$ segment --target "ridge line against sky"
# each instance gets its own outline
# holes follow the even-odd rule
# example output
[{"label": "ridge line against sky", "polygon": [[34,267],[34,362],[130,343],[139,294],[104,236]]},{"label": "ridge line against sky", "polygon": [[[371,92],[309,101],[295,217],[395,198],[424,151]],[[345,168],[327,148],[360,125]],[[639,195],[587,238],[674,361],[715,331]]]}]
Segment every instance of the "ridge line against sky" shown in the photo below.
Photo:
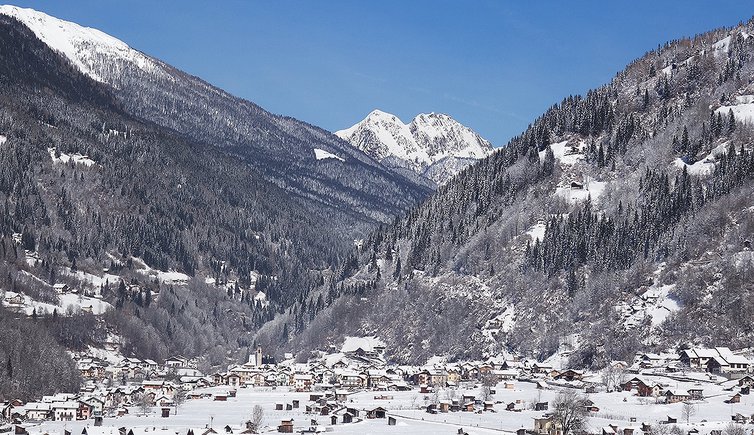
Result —
[{"label": "ridge line against sky", "polygon": [[580,94],[606,83],[628,63],[664,42],[747,21],[754,12],[751,3],[738,1],[632,2],[500,2],[488,0],[469,2],[443,0],[362,2],[358,1],[175,1],[51,0],[19,1],[10,4],[31,8],[111,34],[137,49],[274,112],[294,117],[332,131],[350,127],[376,108],[409,120],[419,113],[439,112],[448,114],[500,147],[553,104],[572,94]]}]

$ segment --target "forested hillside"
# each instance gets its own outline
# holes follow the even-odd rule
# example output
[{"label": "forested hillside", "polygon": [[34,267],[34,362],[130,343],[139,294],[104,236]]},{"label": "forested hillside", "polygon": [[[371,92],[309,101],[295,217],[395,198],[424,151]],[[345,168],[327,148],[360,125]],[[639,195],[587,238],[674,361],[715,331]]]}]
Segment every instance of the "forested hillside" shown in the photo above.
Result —
[{"label": "forested hillside", "polygon": [[[346,240],[365,236],[375,223],[386,222],[427,195],[429,190],[391,171],[329,132],[293,118],[273,114],[247,100],[241,99],[132,48],[121,41],[101,32],[59,19],[31,9],[3,6],[0,13],[15,17],[30,28],[38,38],[62,55],[83,74],[103,84],[124,110],[133,116],[170,129],[199,144],[221,148],[225,154],[237,156],[262,179],[271,182],[310,210],[313,215],[328,221],[328,225]],[[323,152],[335,157],[322,158]]]},{"label": "forested hillside", "polygon": [[[371,162],[370,171],[384,171],[386,179],[372,176],[362,191],[355,185],[325,183],[330,187],[319,196],[295,195],[249,163],[253,152],[228,152],[228,146],[215,146],[135,116],[107,84],[93,80],[38,39],[28,28],[10,16],[0,15],[0,280],[0,300],[38,305],[27,319],[17,311],[0,310],[5,333],[0,353],[8,379],[0,384],[0,396],[28,397],[32,394],[74,389],[78,378],[64,349],[82,350],[117,337],[125,354],[161,360],[172,354],[201,357],[203,369],[246,359],[254,330],[294,302],[300,292],[317,286],[332,267],[343,261],[353,243],[353,235],[396,213],[424,192]],[[78,300],[96,297],[113,308],[98,316],[66,303],[53,284],[67,284],[80,291]],[[338,161],[316,161],[312,152],[311,163],[337,174]],[[148,272],[156,270],[188,279],[179,283]],[[46,347],[44,357],[28,352],[30,345]],[[71,386],[46,381],[51,377],[69,379]],[[368,201],[371,210],[361,209],[352,199]],[[385,203],[372,198],[378,190]],[[354,153],[351,160],[370,160]],[[270,134],[257,125],[257,135]],[[295,135],[286,138],[294,148]]]},{"label": "forested hillside", "polygon": [[[754,223],[752,134],[754,58],[754,24],[750,23],[668,43],[632,63],[609,83],[582,96],[570,96],[555,105],[497,152],[464,171],[402,219],[375,232],[363,245],[348,277],[329,281],[325,289],[289,309],[288,321],[302,333],[287,338],[292,348],[336,340],[355,328],[365,334],[377,334],[395,347],[395,360],[417,362],[437,352],[453,358],[477,357],[506,348],[544,359],[554,355],[569,356],[573,366],[601,366],[605,361],[627,359],[641,346],[660,349],[692,343],[746,347],[754,337],[746,307],[754,289],[742,277],[752,276],[751,230]],[[260,336],[273,342],[285,324],[267,324]],[[318,315],[300,316],[314,305]]]}]

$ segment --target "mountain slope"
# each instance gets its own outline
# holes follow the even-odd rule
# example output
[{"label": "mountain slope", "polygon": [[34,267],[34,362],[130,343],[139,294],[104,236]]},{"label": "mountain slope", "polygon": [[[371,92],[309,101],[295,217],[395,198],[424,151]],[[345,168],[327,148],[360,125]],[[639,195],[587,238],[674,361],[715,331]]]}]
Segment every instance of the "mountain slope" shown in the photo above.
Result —
[{"label": "mountain slope", "polygon": [[[0,315],[8,332],[0,348],[0,356],[14,368],[11,381],[0,380],[0,396],[31,398],[60,389],[74,390],[79,378],[66,350],[83,350],[116,337],[126,354],[161,360],[173,353],[200,357],[207,368],[245,360],[256,329],[287,308],[347,258],[356,228],[338,231],[353,221],[368,229],[374,218],[386,217],[420,191],[326,132],[289,119],[283,125],[301,128],[348,149],[339,156],[352,160],[350,172],[361,166],[374,179],[367,189],[321,177],[330,190],[310,196],[296,195],[248,162],[249,154],[229,151],[229,146],[216,146],[135,115],[101,74],[96,80],[42,41],[25,24],[6,14],[0,16],[0,209]],[[311,164],[334,171],[345,162],[309,148]],[[21,333],[51,347],[46,357],[29,362],[30,353]],[[70,301],[98,300],[98,306],[113,308],[103,314],[84,311],[83,303]],[[53,284],[65,284],[80,291],[81,298],[58,294]],[[293,142],[294,136],[288,135],[290,149],[306,148],[310,143]],[[401,199],[382,209],[379,200],[390,200],[392,193]],[[369,192],[383,182],[388,195]],[[358,209],[359,201],[370,202],[369,208]],[[272,134],[276,124],[258,134]],[[227,95],[228,105],[238,103]],[[50,376],[66,382],[49,382]]]},{"label": "mountain slope", "polygon": [[394,115],[374,109],[364,120],[349,128],[335,132],[335,134],[389,167],[410,169],[440,185],[445,183],[467,165],[490,154],[492,150],[491,144],[467,127],[463,126],[448,115],[431,113],[417,115],[409,124],[405,124]]},{"label": "mountain slope", "polygon": [[[751,245],[754,211],[754,131],[749,121],[754,90],[748,79],[754,75],[754,21],[732,29],[722,29],[668,44],[633,62],[610,83],[580,96],[570,96],[548,110],[522,134],[481,162],[469,167],[393,225],[376,231],[361,247],[358,260],[343,278],[326,283],[321,293],[330,303],[290,341],[289,348],[334,342],[358,325],[358,332],[378,336],[395,347],[392,359],[419,362],[437,352],[453,358],[477,358],[506,348],[540,359],[557,357],[573,367],[598,367],[611,360],[629,360],[637,350],[661,350],[691,343],[748,347],[754,336],[749,320],[754,287],[744,283],[754,272]],[[277,337],[276,325],[270,323],[258,336]]]},{"label": "mountain slope", "polygon": [[[240,157],[266,179],[307,201],[311,207],[320,208],[346,239],[363,233],[376,222],[387,222],[407,207],[426,196],[428,190],[389,170],[328,132],[292,118],[271,114],[253,103],[240,99],[131,48],[122,42],[101,32],[51,17],[34,10],[3,6],[0,12],[18,19],[26,25],[44,42],[63,55],[83,73],[100,82],[111,86],[113,94],[128,113],[174,130],[194,140],[221,148],[226,152]],[[316,159],[317,150],[334,154],[342,159]]]}]

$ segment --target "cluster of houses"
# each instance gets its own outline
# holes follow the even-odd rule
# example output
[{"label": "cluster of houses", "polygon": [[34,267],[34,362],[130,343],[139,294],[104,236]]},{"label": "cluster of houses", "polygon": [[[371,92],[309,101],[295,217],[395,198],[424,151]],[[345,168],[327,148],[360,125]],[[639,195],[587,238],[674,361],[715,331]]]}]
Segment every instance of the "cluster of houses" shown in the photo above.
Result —
[{"label": "cluster of houses", "polygon": [[752,362],[747,356],[734,352],[727,347],[715,347],[713,348],[695,348],[683,349],[676,354],[672,353],[646,353],[638,355],[635,362],[636,368],[645,369],[656,369],[668,373],[672,373],[688,371],[696,371],[707,372],[733,378],[740,377],[752,371]]},{"label": "cluster of houses", "polygon": [[[309,403],[305,405],[305,413],[312,417],[307,424],[311,432],[315,432],[320,420],[318,418],[325,417],[330,425],[337,425],[354,423],[365,419],[388,419],[388,425],[395,425],[396,421],[394,417],[387,416],[388,411],[380,406],[369,409],[361,409],[348,405],[347,394],[340,394],[333,392],[325,392],[309,395]],[[297,409],[301,406],[298,400],[293,400],[289,403],[276,403],[274,408],[278,411]],[[290,419],[283,419],[278,427],[278,432],[285,433],[293,433],[294,421]]]},{"label": "cluster of houses", "polygon": [[128,407],[144,403],[149,406],[155,406],[166,408],[173,406],[175,395],[182,387],[170,382],[145,380],[140,383],[122,386],[101,388],[89,392],[87,388],[76,394],[64,393],[42,397],[40,401],[23,402],[19,400],[12,400],[0,404],[3,420],[11,422],[17,422],[66,421],[96,419],[100,421],[103,417],[128,414]]},{"label": "cluster of houses", "polygon": [[[14,399],[0,404],[4,421],[82,420],[121,415],[128,412],[128,407],[143,404],[162,408],[164,417],[169,415],[169,408],[180,400],[206,397],[198,389],[213,386],[227,386],[227,394],[213,394],[214,400],[220,401],[234,395],[238,388],[261,387],[286,387],[299,392],[310,392],[311,404],[305,405],[307,413],[329,417],[334,422],[349,423],[361,415],[348,406],[349,396],[358,391],[386,392],[375,397],[389,397],[389,391],[415,390],[426,397],[432,396],[435,390],[449,387],[458,391],[469,385],[486,385],[512,389],[513,381],[529,380],[543,389],[553,386],[565,386],[593,392],[602,387],[604,379],[597,375],[571,369],[556,369],[550,364],[507,356],[474,362],[449,363],[439,360],[420,366],[387,365],[384,357],[385,343],[374,337],[348,337],[341,348],[313,354],[307,363],[298,363],[288,354],[280,364],[264,357],[259,347],[246,363],[229,366],[225,371],[206,375],[197,371],[194,361],[180,356],[167,359],[162,365],[150,359],[121,358],[115,363],[89,356],[78,357],[77,362],[81,375],[87,382],[78,394],[61,394],[26,403]],[[658,383],[643,374],[661,373],[665,376],[682,376],[687,370],[728,376],[730,394],[723,399],[730,404],[740,401],[741,395],[749,394],[754,379],[748,375],[752,367],[748,358],[725,347],[684,349],[676,354],[639,354],[631,364],[617,362],[624,376],[613,387],[668,403],[682,402],[705,399],[702,387],[682,390]],[[524,403],[499,403],[498,410],[490,398],[460,394],[447,400],[434,400],[425,406],[428,413],[521,411]],[[535,424],[536,433],[553,435],[547,425],[544,421]],[[299,408],[299,402],[276,405],[282,410]],[[548,403],[535,403],[535,410],[547,412]],[[383,418],[385,412],[377,410],[366,417]],[[590,411],[599,411],[595,403],[589,403]]]}]

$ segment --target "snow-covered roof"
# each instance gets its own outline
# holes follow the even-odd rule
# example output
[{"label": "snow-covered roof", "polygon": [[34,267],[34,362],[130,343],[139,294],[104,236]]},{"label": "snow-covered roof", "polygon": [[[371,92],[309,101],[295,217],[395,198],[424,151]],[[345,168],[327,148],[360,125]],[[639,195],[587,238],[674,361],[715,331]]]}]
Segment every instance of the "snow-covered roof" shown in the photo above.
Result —
[{"label": "snow-covered roof", "polygon": [[343,345],[341,349],[341,353],[350,353],[358,351],[360,349],[366,352],[376,352],[382,350],[386,347],[385,343],[376,337],[346,337]]}]

